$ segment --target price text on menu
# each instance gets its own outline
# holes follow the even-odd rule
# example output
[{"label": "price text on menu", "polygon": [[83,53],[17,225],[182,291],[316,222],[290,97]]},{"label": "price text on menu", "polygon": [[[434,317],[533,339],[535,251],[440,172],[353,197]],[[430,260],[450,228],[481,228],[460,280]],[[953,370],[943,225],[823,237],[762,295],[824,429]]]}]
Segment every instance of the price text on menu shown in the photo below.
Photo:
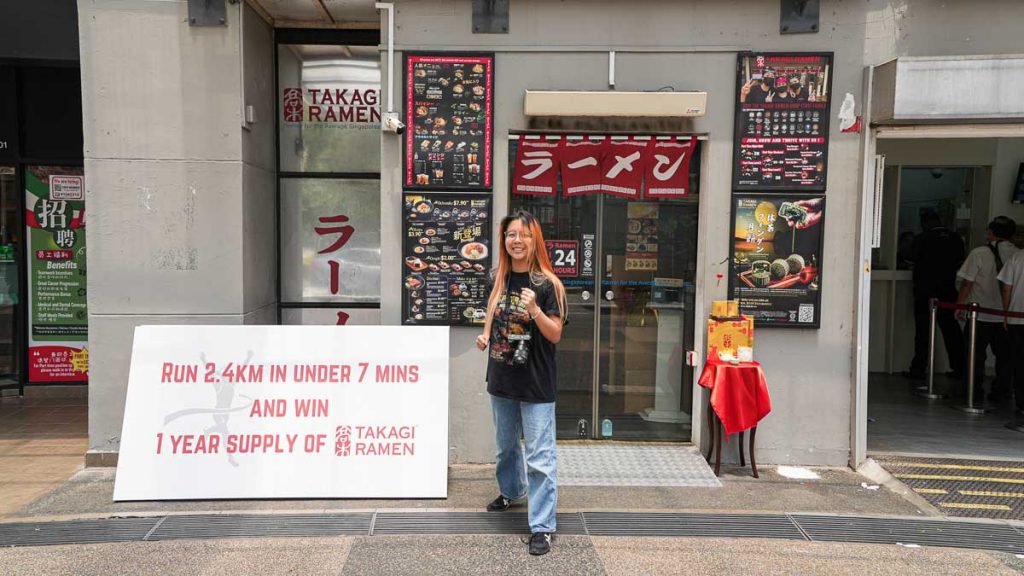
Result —
[{"label": "price text on menu", "polygon": [[446,55],[406,54],[405,117],[408,125],[405,137],[405,165],[404,188],[422,190],[445,189],[488,190],[492,189],[492,127],[494,54],[450,54]]},{"label": "price text on menu", "polygon": [[826,186],[832,67],[832,53],[747,53],[739,53],[735,128],[733,190],[824,191]]},{"label": "price text on menu", "polygon": [[405,194],[403,198],[404,237],[403,244],[403,320],[405,324],[428,325],[482,325],[486,314],[487,287],[491,260],[490,248],[491,200],[490,195],[433,193],[429,194]]}]

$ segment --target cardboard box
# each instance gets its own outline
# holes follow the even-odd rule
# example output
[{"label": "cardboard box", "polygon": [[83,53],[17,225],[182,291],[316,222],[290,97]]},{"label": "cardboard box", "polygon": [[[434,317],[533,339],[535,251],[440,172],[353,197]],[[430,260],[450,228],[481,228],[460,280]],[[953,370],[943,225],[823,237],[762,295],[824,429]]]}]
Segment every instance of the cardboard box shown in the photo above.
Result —
[{"label": "cardboard box", "polygon": [[735,300],[731,301],[713,301],[712,304],[710,317],[714,318],[740,318],[739,306],[739,302]]},{"label": "cardboard box", "polygon": [[736,356],[738,346],[744,346],[753,348],[754,338],[754,325],[752,316],[744,315],[738,320],[722,320],[708,319],[708,357],[717,357],[719,352],[728,352]]}]

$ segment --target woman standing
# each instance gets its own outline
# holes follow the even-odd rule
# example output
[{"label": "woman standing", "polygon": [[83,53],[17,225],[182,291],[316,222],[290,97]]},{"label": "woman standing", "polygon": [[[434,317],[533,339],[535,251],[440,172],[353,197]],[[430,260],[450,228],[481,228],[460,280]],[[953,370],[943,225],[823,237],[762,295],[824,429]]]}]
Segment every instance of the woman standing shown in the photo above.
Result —
[{"label": "woman standing", "polygon": [[[530,554],[545,555],[550,549],[551,537],[556,529],[556,502],[555,399],[556,385],[555,344],[560,341],[566,310],[565,288],[552,270],[539,223],[530,212],[519,211],[502,219],[499,229],[501,239],[497,269],[493,275],[484,330],[475,342],[481,351],[490,347],[487,380],[496,432],[497,456],[496,474],[500,495],[486,507],[488,511],[505,511],[516,501],[527,496],[529,522],[531,530]],[[525,455],[520,442],[521,438],[525,440]]]}]

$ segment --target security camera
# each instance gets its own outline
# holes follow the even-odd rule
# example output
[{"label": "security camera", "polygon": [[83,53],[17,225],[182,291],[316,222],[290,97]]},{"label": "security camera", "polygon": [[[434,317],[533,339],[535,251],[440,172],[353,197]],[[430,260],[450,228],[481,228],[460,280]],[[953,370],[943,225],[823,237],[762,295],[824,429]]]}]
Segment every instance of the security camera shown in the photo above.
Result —
[{"label": "security camera", "polygon": [[397,113],[390,112],[392,113],[385,113],[382,122],[382,129],[387,132],[391,132],[400,135],[404,133],[406,126],[403,122],[399,120]]}]

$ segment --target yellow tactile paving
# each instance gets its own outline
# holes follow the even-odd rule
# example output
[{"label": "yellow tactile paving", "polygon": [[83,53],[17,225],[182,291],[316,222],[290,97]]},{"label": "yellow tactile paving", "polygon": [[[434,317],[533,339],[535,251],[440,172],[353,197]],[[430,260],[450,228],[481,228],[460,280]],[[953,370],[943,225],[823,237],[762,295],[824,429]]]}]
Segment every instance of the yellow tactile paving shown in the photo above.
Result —
[{"label": "yellow tactile paving", "polygon": [[1011,511],[1010,507],[1005,505],[987,504],[959,503],[942,502],[938,504],[940,507],[949,508],[981,510]]},{"label": "yellow tactile paving", "polygon": [[992,472],[1017,473],[1024,474],[1024,468],[972,465],[950,464],[916,463],[912,462],[886,462],[890,466],[896,467],[917,468],[955,470],[966,470]]},{"label": "yellow tactile paving", "polygon": [[894,477],[901,479],[936,480],[958,481],[971,482],[990,482],[997,483],[1020,484],[1024,485],[1024,478],[1006,478],[990,477],[968,476],[937,475],[917,474],[893,474]]},{"label": "yellow tactile paving", "polygon": [[914,491],[919,493],[926,494],[948,494],[947,490],[941,489],[918,488],[914,488]]},{"label": "yellow tactile paving", "polygon": [[1001,498],[1024,498],[1024,493],[990,491],[963,490],[958,490],[959,494],[966,496],[992,497]]}]

